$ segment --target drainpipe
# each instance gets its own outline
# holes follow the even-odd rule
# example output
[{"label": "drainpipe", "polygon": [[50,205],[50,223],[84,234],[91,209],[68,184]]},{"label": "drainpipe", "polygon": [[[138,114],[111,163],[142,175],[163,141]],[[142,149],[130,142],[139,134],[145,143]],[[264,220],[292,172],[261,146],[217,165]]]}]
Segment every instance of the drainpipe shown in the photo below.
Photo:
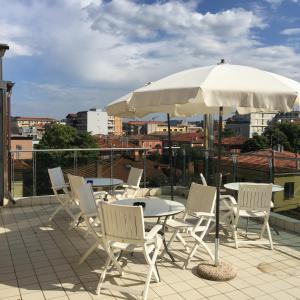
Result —
[{"label": "drainpipe", "polygon": [[9,46],[5,44],[0,44],[0,206],[3,206],[4,198],[6,192],[8,187],[6,187],[7,179],[7,159],[8,161],[7,152],[7,139],[6,130],[7,124],[5,124],[6,117],[7,103],[6,93],[7,89],[7,82],[3,81],[2,56],[3,57],[5,53],[9,48]]}]

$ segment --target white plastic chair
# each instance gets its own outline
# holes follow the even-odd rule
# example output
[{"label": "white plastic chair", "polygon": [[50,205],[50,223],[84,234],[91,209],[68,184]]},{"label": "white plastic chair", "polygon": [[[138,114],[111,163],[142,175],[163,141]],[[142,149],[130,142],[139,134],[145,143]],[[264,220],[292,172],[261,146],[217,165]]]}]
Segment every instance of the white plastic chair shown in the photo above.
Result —
[{"label": "white plastic chair", "polygon": [[127,181],[127,183],[122,185],[122,189],[117,189],[113,191],[109,194],[113,197],[117,199],[131,198],[135,198],[137,193],[139,189],[140,183],[142,177],[143,171],[143,169],[139,169],[137,168],[131,167]]},{"label": "white plastic chair", "polygon": [[[223,224],[221,223],[228,225],[232,221],[233,215],[233,208],[236,204],[236,202],[233,196],[225,194],[221,195],[220,196],[220,223]],[[201,173],[200,172],[200,177],[203,185],[206,186],[207,186],[207,182],[203,174]],[[208,231],[209,232],[210,232],[214,229],[215,225],[215,223],[213,223],[210,227]],[[214,222],[215,222],[214,218],[213,221]],[[224,231],[224,227],[222,227]]]},{"label": "white plastic chair", "polygon": [[49,219],[51,221],[58,212],[63,209],[69,214],[73,221],[76,220],[76,216],[70,209],[74,202],[73,198],[70,196],[69,189],[68,190],[69,185],[65,181],[61,167],[58,167],[54,168],[48,169],[48,173],[50,178],[51,184],[52,189],[56,198],[60,204],[57,209],[53,212]]},{"label": "white plastic chair", "polygon": [[[239,187],[237,206],[234,209],[234,215],[233,232],[235,243],[235,247],[238,248],[239,244],[251,243],[258,244],[265,244],[267,241],[262,240],[265,230],[267,230],[268,240],[269,245],[271,250],[273,249],[273,243],[270,229],[268,221],[269,220],[271,204],[272,196],[272,184],[246,184],[241,183]],[[261,218],[264,220],[260,234],[260,239],[256,240],[245,240],[239,241],[237,235],[237,227],[240,217],[253,218]]]},{"label": "white plastic chair", "polygon": [[[67,174],[67,175],[69,182],[71,192],[71,196],[72,196],[74,201],[80,206],[80,187],[85,184],[85,181],[83,177],[70,174]],[[93,195],[95,199],[95,201],[103,199],[106,195],[106,192],[103,193],[103,191],[98,191],[100,192],[93,192]],[[79,212],[76,216],[76,220],[75,220],[73,225],[75,225],[76,221],[81,217],[82,212]],[[97,208],[95,211],[95,217],[97,214]]]},{"label": "white plastic chair", "polygon": [[[192,182],[186,204],[186,208],[182,219],[171,219],[167,220],[166,224],[169,229],[174,231],[167,246],[169,249],[175,238],[182,242],[188,252],[188,256],[183,265],[183,270],[187,267],[190,261],[198,249],[200,245],[205,249],[209,256],[213,259],[214,257],[210,249],[203,240],[206,234],[212,219],[214,216],[214,209],[216,198],[216,188],[195,183]],[[194,244],[190,250],[180,232],[184,232],[191,236],[194,240]],[[193,220],[187,220],[187,218],[196,219],[195,222],[190,222]],[[200,232],[200,236],[196,234]],[[163,250],[162,257],[165,252]]]},{"label": "white plastic chair", "polygon": [[[99,209],[101,220],[104,245],[108,255],[103,272],[102,272],[99,283],[97,287],[97,295],[104,289],[116,290],[122,292],[136,294],[142,296],[142,299],[147,299],[147,297],[150,281],[153,275],[155,282],[160,281],[155,262],[162,243],[162,239],[158,232],[162,227],[161,225],[155,225],[150,232],[146,233],[144,227],[143,210],[141,206],[136,207],[130,206],[122,206],[110,204],[102,202]],[[117,250],[122,251],[121,254],[125,251],[132,252],[142,252],[149,267],[146,277],[144,288],[142,292],[135,289],[109,284],[105,282],[106,274],[111,261],[122,277],[124,272],[136,274],[138,273],[127,270],[125,271],[121,266],[113,253]],[[145,273],[139,273],[139,275],[145,275]],[[152,257],[149,256],[153,252]]]},{"label": "white plastic chair", "polygon": [[[86,184],[83,179],[83,184],[79,188],[79,204],[81,211],[81,217],[83,218],[88,229],[88,233],[91,233],[95,240],[94,244],[82,255],[78,263],[79,264],[83,263],[90,254],[96,249],[100,246],[103,248],[102,234],[101,229],[101,225],[99,221],[98,215],[98,211],[92,188],[90,184]],[[80,177],[71,175],[70,178],[71,179],[70,184],[74,184]]]}]

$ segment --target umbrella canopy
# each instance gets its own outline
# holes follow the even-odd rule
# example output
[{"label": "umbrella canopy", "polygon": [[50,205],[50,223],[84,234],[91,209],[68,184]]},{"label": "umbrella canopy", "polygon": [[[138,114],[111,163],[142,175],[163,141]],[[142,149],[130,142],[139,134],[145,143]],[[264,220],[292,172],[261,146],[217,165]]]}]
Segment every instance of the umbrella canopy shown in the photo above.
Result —
[{"label": "umbrella canopy", "polygon": [[[154,113],[164,113],[168,114],[172,117],[188,117],[201,114],[212,114],[218,111],[218,107],[209,107],[205,105],[192,100],[190,102],[183,104],[175,104],[177,103],[169,104],[163,104],[149,105],[140,105],[136,106],[131,103],[131,100],[133,96],[133,93],[130,93],[112,102],[106,106],[106,110],[109,115],[122,117],[127,118],[140,118],[144,117],[149,114]],[[225,108],[224,111],[225,114],[229,114],[232,110],[231,108]],[[141,99],[141,104],[144,102]]]},{"label": "umbrella canopy", "polygon": [[189,103],[198,103],[205,114],[205,107],[229,107],[242,108],[244,113],[247,107],[251,113],[254,109],[285,112],[291,110],[300,91],[294,86],[300,84],[288,78],[252,67],[226,64],[219,64],[217,65],[192,69],[173,74],[134,91],[132,93],[128,102],[131,108],[137,112],[145,107],[151,108],[151,112],[162,112],[160,107],[168,107],[181,105]]}]

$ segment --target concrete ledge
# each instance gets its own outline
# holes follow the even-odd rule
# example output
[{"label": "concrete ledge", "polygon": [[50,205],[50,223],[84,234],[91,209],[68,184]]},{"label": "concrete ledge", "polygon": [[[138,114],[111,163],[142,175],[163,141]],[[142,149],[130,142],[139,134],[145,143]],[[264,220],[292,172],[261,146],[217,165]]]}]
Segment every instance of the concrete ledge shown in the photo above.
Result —
[{"label": "concrete ledge", "polygon": [[293,232],[300,233],[300,220],[281,215],[277,213],[271,212],[270,218],[273,225],[274,225],[285,230]]}]

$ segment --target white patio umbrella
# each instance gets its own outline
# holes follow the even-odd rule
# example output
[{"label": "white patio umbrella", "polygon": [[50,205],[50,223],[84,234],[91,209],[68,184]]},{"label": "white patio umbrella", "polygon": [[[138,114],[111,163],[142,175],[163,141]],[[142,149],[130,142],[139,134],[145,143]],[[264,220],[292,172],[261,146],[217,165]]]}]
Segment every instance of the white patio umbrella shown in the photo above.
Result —
[{"label": "white patio umbrella", "polygon": [[[143,106],[141,105],[137,108],[131,105],[130,102],[134,93],[130,93],[112,102],[106,106],[106,110],[109,116],[110,115],[128,118],[139,117],[139,118],[144,117],[149,114],[159,112],[167,114],[168,134],[169,161],[170,171],[170,177],[171,199],[174,199],[173,169],[172,158],[172,145],[170,127],[170,117],[189,117],[194,115],[203,114],[210,114],[214,113],[218,109],[215,107],[207,107],[206,105],[202,105],[198,103],[192,103],[178,104],[174,103],[170,104],[163,104],[152,106]],[[226,109],[226,113],[230,113],[232,111],[230,109]]]},{"label": "white patio umbrella", "polygon": [[130,109],[136,113],[143,112],[144,107],[151,108],[151,112],[163,112],[161,108],[167,108],[174,107],[175,110],[186,104],[198,104],[202,109],[202,113],[207,113],[205,108],[212,109],[216,112],[219,111],[219,130],[218,141],[219,145],[218,158],[218,170],[220,175],[217,190],[216,221],[215,254],[216,252],[215,265],[219,266],[219,215],[221,176],[221,170],[220,166],[221,156],[221,138],[223,115],[224,109],[237,108],[240,113],[247,113],[257,111],[275,111],[286,112],[292,110],[300,89],[297,88],[300,84],[288,78],[272,73],[255,68],[246,66],[225,64],[223,60],[221,63],[213,66],[204,67],[192,69],[173,74],[134,91],[130,95],[130,99],[127,100]]}]

